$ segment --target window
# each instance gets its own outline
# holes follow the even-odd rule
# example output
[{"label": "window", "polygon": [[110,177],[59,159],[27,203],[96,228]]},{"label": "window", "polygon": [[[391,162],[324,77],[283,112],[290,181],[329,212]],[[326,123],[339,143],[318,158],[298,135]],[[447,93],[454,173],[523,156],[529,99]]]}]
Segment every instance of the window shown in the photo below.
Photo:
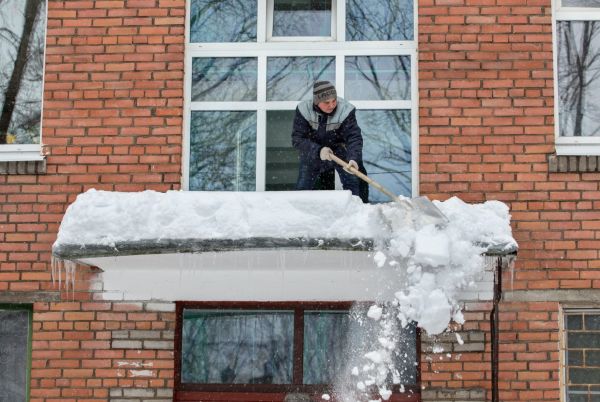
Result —
[{"label": "window", "polygon": [[40,150],[42,97],[46,19],[46,0],[5,0],[0,3],[0,63],[0,161],[21,160],[41,160]]},{"label": "window", "polygon": [[[372,334],[378,329],[378,322],[364,319],[366,313],[365,306],[351,309],[351,303],[219,303],[183,302],[177,304],[176,379],[177,400],[184,400],[188,397],[199,397],[199,393],[217,393],[230,392],[231,400],[235,400],[234,393],[245,392],[245,398],[251,398],[247,392],[282,394],[300,392],[317,395],[339,389],[335,386],[345,379],[354,383],[352,372],[353,367],[364,364],[363,355],[375,346],[368,343],[378,338]],[[399,381],[404,385],[406,398],[415,398],[417,393],[417,358],[416,351],[417,333],[414,327],[399,330],[396,354]],[[208,401],[212,397],[202,394]]]},{"label": "window", "polygon": [[563,340],[564,348],[564,374],[566,398],[566,402],[588,402],[600,400],[600,310],[572,309],[564,311],[564,336]]},{"label": "window", "polygon": [[0,401],[25,402],[29,400],[29,375],[31,352],[31,330],[32,311],[30,306],[12,305],[0,305]]},{"label": "window", "polygon": [[558,155],[600,155],[600,0],[554,0],[554,7],[555,84],[556,146]]},{"label": "window", "polygon": [[[362,129],[364,141],[363,157],[368,174],[398,194],[409,196],[417,194],[417,108],[415,3],[411,0],[362,2],[357,0],[237,0],[190,0],[186,52],[184,184],[183,188],[191,190],[251,191],[291,190],[295,188],[298,168],[298,154],[291,144],[291,131],[295,108],[300,100],[312,99],[312,86],[315,80],[328,80],[335,84],[340,97],[347,99],[357,107],[357,120]],[[370,202],[388,201],[386,196],[376,191],[370,191]]]}]

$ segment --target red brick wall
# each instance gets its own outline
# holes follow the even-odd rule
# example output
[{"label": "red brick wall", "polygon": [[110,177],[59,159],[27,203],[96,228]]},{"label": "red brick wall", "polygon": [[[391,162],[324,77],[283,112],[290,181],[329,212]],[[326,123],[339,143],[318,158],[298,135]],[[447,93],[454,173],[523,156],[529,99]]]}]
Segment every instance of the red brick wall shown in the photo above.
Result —
[{"label": "red brick wall", "polygon": [[[551,0],[419,0],[420,146],[420,175],[422,192],[443,199],[456,195],[466,200],[479,202],[496,199],[510,204],[514,234],[520,248],[514,272],[507,272],[504,279],[504,290],[592,289],[600,286],[600,214],[600,173],[549,173],[548,155],[554,153],[552,27]],[[559,401],[558,303],[504,303],[500,305],[501,316],[500,375],[501,401]],[[489,363],[489,356],[481,358]]]},{"label": "red brick wall", "polygon": [[[0,175],[0,292],[21,292],[11,297],[17,302],[43,298],[51,293],[27,293],[41,291],[56,292],[59,285],[51,282],[50,253],[64,211],[77,195],[90,188],[125,191],[180,189],[181,170],[185,0],[69,1],[49,0],[42,141],[47,159],[47,173],[43,175]],[[110,396],[135,396],[135,392],[120,389],[152,388],[156,399],[168,399],[173,377],[172,339],[168,340],[174,328],[174,313],[149,311],[145,305],[86,301],[89,294],[61,295],[65,301],[58,303],[38,302],[34,304],[34,329],[31,401],[65,401],[108,400]],[[155,331],[157,338],[136,340],[134,332],[131,339],[143,346],[137,349],[114,347],[114,331]],[[149,375],[132,374],[132,370],[151,370]],[[86,273],[78,272],[78,282],[87,280]],[[165,345],[146,342],[170,342],[169,349],[162,349]],[[86,289],[87,283],[78,283],[77,288]]]}]

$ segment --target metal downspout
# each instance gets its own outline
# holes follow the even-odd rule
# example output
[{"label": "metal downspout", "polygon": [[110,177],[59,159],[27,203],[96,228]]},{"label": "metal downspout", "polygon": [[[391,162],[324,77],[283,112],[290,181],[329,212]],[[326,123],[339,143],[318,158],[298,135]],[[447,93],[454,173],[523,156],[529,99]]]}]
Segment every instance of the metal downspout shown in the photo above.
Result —
[{"label": "metal downspout", "polygon": [[490,321],[492,343],[491,344],[491,371],[492,377],[491,381],[492,389],[492,402],[499,402],[498,376],[499,372],[499,314],[498,307],[502,294],[502,258],[500,255],[497,260],[494,284],[493,307],[491,312]]}]

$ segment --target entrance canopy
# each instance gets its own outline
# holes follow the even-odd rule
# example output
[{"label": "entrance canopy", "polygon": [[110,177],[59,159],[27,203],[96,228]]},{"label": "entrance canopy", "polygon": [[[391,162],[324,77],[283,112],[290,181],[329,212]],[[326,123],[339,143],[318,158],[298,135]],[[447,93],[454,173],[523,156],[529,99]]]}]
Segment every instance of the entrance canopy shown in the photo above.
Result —
[{"label": "entrance canopy", "polygon": [[[500,202],[470,205],[456,198],[435,204],[450,218],[446,228],[419,224],[419,219],[394,203],[372,205],[363,203],[346,191],[246,192],[187,192],[183,191],[124,193],[91,190],[80,195],[65,213],[53,250],[53,257],[102,268],[105,293],[116,292],[113,298],[179,300],[365,300],[390,299],[406,270],[395,269],[404,257],[414,263],[429,267],[460,266],[464,244],[477,244],[476,253],[502,255],[516,253],[517,245],[511,235],[508,208]],[[389,259],[381,251],[394,249]]]}]

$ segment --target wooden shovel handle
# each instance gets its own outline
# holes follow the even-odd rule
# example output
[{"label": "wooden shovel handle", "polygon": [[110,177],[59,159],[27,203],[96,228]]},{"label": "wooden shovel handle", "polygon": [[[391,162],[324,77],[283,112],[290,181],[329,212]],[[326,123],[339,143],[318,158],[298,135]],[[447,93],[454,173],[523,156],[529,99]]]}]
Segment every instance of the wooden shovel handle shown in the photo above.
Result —
[{"label": "wooden shovel handle", "polygon": [[374,187],[391,198],[393,200],[398,202],[405,201],[402,200],[390,191],[375,181],[352,166],[348,166],[348,163],[338,157],[332,153],[329,153],[330,159],[351,173]]}]

